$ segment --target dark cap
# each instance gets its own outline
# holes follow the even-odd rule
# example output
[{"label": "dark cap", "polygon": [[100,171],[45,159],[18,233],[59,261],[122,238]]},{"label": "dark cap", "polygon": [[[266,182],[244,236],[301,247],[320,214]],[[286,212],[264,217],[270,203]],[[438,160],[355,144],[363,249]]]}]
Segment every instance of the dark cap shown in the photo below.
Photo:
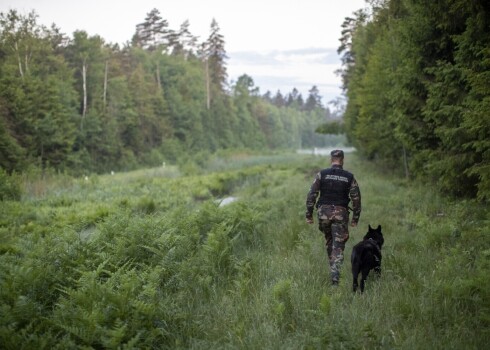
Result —
[{"label": "dark cap", "polygon": [[334,150],[332,151],[331,152],[331,157],[336,158],[344,158],[344,152],[341,150]]}]

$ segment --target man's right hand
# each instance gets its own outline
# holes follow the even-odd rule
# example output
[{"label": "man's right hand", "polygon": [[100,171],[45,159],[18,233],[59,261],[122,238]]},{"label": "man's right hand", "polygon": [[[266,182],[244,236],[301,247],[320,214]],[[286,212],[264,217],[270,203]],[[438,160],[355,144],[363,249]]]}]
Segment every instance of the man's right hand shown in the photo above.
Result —
[{"label": "man's right hand", "polygon": [[306,223],[309,224],[313,224],[314,222],[313,218],[306,218]]}]

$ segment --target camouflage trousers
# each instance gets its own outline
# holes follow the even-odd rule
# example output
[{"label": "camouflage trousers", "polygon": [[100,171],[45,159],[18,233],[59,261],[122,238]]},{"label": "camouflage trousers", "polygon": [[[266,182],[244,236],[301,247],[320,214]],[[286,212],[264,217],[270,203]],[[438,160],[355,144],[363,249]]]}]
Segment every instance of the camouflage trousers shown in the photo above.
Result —
[{"label": "camouflage trousers", "polygon": [[330,205],[323,205],[318,208],[319,230],[323,232],[326,240],[326,245],[329,262],[332,281],[338,282],[340,275],[340,269],[342,265],[344,257],[343,255],[345,244],[349,238],[348,225],[349,217],[349,213],[347,209],[343,207]]}]

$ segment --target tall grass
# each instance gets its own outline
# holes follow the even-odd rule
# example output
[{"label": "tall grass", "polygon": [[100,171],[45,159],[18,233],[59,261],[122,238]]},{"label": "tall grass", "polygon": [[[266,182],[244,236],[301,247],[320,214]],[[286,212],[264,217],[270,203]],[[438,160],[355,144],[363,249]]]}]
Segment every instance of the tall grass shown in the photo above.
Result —
[{"label": "tall grass", "polygon": [[[360,184],[363,202],[360,226],[350,230],[339,288],[331,288],[323,236],[317,229],[304,223],[305,197],[315,172],[327,165],[325,158],[276,155],[252,157],[248,156],[211,166],[200,175],[179,176],[174,170],[169,174],[154,170],[118,174],[80,183],[63,192],[54,190],[43,197],[26,197],[20,202],[0,201],[0,343],[5,349],[32,348],[146,348],[339,349],[482,349],[489,341],[490,312],[489,291],[490,250],[488,209],[474,202],[453,202],[434,193],[429,186],[395,180],[360,161],[354,155],[347,157],[345,167],[354,172]],[[382,225],[385,239],[381,280],[368,279],[364,295],[352,294],[349,256],[353,245],[362,238],[368,225]],[[240,200],[220,208],[215,200],[227,195],[237,196]]]}]

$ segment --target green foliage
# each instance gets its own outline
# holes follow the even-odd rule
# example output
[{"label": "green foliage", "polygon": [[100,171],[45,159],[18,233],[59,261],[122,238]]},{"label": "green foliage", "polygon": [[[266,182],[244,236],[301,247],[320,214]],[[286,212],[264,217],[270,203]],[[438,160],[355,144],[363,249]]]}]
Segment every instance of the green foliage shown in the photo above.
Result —
[{"label": "green foliage", "polygon": [[331,123],[326,123],[319,126],[317,128],[315,131],[318,133],[325,134],[339,135],[345,133],[344,126],[344,125],[339,122],[329,122]]},{"label": "green foliage", "polygon": [[294,89],[289,104],[275,104],[259,95],[259,87],[255,87],[252,78],[244,74],[230,90],[227,82],[225,42],[217,22],[213,21],[208,39],[200,45],[190,33],[188,22],[177,32],[169,28],[167,22],[154,8],[142,23],[138,25],[132,43],[122,48],[107,43],[98,35],[90,35],[82,30],[75,31],[72,38],[64,37],[56,27],[49,29],[37,24],[37,15],[33,12],[26,16],[12,10],[0,16],[0,164],[9,171],[22,171],[35,161],[42,169],[51,167],[77,175],[134,169],[140,166],[154,166],[163,162],[179,163],[189,175],[198,171],[192,159],[197,152],[214,152],[221,149],[240,148],[259,150],[326,146],[328,137],[314,133],[315,127],[324,122],[330,111],[322,107],[317,87],[312,87],[307,103],[303,104],[302,97]]},{"label": "green foliage", "polygon": [[71,73],[57,50],[60,44],[56,28],[49,29],[36,23],[36,16],[33,12],[25,16],[19,15],[14,9],[6,14],[0,14],[0,39],[2,54],[0,61],[0,96],[1,106],[0,113],[1,157],[2,165],[11,170],[24,168],[28,163],[18,158],[23,155],[29,160],[39,159],[43,166],[52,165],[60,168],[71,150],[75,139],[74,104]]},{"label": "green foliage", "polygon": [[[346,168],[354,172],[363,192],[362,226],[381,224],[385,235],[383,251],[383,274],[380,280],[368,279],[364,295],[352,295],[348,257],[352,247],[364,234],[363,228],[351,229],[339,288],[330,288],[323,237],[316,228],[304,224],[304,198],[315,172],[326,165],[326,159],[284,154],[259,155],[223,151],[210,157],[198,174],[183,176],[170,166],[63,181],[50,174],[46,175],[46,189],[41,196],[23,196],[19,201],[0,201],[0,341],[4,348],[234,348],[363,348],[482,348],[488,338],[490,307],[487,296],[490,261],[487,212],[474,201],[452,202],[424,186],[417,187],[388,177],[370,164],[362,164],[352,153],[346,157]],[[225,206],[218,205],[227,194],[239,199]]]},{"label": "green foliage", "polygon": [[10,175],[4,170],[0,168],[0,201],[5,200],[19,200],[21,196],[21,186],[19,176],[15,175],[16,174]]},{"label": "green foliage", "polygon": [[381,161],[389,166],[417,179],[429,179],[436,182],[440,191],[460,197],[478,198],[484,202],[488,200],[488,161],[489,117],[483,111],[488,109],[489,86],[488,71],[490,34],[489,27],[490,15],[483,1],[477,1],[471,5],[459,0],[449,0],[428,4],[415,1],[404,1],[392,0],[373,5],[371,21],[366,21],[365,13],[359,12],[354,19],[346,19],[340,51],[344,53],[343,79],[349,102],[345,114],[345,124],[348,137],[365,157]]},{"label": "green foliage", "polygon": [[23,162],[24,150],[9,133],[5,126],[3,121],[0,119],[0,166],[10,172],[23,167]]},{"label": "green foliage", "polygon": [[275,284],[273,288],[274,306],[273,311],[277,318],[280,326],[293,331],[295,327],[294,319],[293,318],[294,308],[292,303],[291,292],[292,284],[291,280],[283,280]]}]

